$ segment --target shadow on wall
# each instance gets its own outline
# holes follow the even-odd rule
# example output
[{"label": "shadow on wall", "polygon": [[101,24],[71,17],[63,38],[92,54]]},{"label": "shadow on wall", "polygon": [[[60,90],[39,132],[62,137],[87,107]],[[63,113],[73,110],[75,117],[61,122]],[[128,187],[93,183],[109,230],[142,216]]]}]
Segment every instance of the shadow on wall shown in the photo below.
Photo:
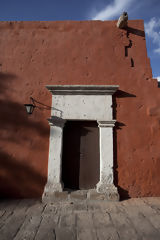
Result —
[{"label": "shadow on wall", "polygon": [[141,30],[133,28],[128,26],[128,28],[127,26],[125,30],[127,31],[127,37],[130,33],[143,37],[145,37],[145,32]]},{"label": "shadow on wall", "polygon": [[[43,176],[34,169],[31,165],[30,160],[35,161],[32,159],[27,159],[27,155],[31,155],[32,151],[37,151],[43,149],[43,147],[41,143],[32,140],[32,136],[36,135],[40,138],[48,137],[49,133],[49,129],[40,122],[33,119],[27,117],[23,103],[22,104],[15,101],[11,98],[12,94],[12,83],[16,78],[16,76],[12,74],[6,74],[0,73],[0,103],[1,107],[0,128],[0,133],[1,137],[0,140],[1,144],[0,153],[0,198],[13,197],[37,197],[41,196],[46,180],[46,176]],[[23,153],[24,150],[24,158],[20,156],[19,152]],[[38,158],[34,160],[38,162]]]},{"label": "shadow on wall", "polygon": [[40,197],[40,196],[42,192],[42,185],[43,187],[46,181],[46,178],[35,171],[34,170],[34,169],[23,163],[23,159],[19,160],[19,159],[13,157],[7,153],[6,153],[2,151],[0,153],[0,169],[1,167],[0,174],[0,197],[3,198],[17,198]]},{"label": "shadow on wall", "polygon": [[[116,124],[113,133],[113,143],[114,153],[114,183],[117,188],[118,188],[118,192],[120,196],[120,200],[130,199],[129,192],[125,189],[124,189],[120,186],[119,185],[118,173],[117,168],[118,170],[117,152],[117,132],[120,131],[126,126],[125,123],[120,122],[116,122]],[[116,119],[117,119],[117,111],[116,109],[117,105],[116,98],[121,98],[136,97],[136,95],[125,92],[121,90],[119,90],[114,94],[113,99],[113,118]]]}]

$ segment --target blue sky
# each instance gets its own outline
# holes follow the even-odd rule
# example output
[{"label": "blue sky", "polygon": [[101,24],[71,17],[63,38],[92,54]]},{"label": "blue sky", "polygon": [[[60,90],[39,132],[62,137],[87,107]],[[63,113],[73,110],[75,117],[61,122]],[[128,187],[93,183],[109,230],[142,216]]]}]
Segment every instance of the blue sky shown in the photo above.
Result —
[{"label": "blue sky", "polygon": [[127,11],[130,19],[143,19],[145,22],[146,37],[147,43],[148,56],[150,56],[153,75],[153,77],[158,77],[160,82],[160,0],[0,0],[0,21],[24,21],[37,20],[46,21],[53,20],[51,21],[60,20],[111,20],[116,19],[120,16],[123,11]]}]

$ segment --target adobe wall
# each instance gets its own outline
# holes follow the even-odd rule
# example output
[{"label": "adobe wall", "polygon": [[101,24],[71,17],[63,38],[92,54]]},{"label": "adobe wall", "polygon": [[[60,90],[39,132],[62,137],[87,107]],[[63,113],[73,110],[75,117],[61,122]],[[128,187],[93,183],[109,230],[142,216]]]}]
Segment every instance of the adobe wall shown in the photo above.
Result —
[{"label": "adobe wall", "polygon": [[[49,140],[49,127],[46,119],[50,117],[51,95],[44,85],[82,84],[119,85],[120,89],[114,97],[114,116],[117,120],[114,136],[115,183],[118,187],[121,197],[160,196],[159,178],[160,174],[160,150],[159,146],[160,132],[160,112],[159,108],[160,98],[160,90],[157,86],[157,81],[153,79],[149,60],[147,55],[143,20],[129,21],[128,31],[118,29],[115,21],[85,21],[45,22],[0,22],[0,101],[1,105],[0,130],[0,193],[1,197],[36,197],[42,195],[47,176]],[[27,116],[23,104],[28,103],[30,96],[45,105],[35,109],[31,116]]]}]

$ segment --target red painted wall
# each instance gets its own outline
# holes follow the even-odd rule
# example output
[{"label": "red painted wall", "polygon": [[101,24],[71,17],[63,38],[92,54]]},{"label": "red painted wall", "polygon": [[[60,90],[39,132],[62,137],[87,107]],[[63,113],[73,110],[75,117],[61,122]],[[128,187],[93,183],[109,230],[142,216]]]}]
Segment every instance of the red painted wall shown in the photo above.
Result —
[{"label": "red painted wall", "polygon": [[[115,183],[118,187],[121,197],[160,196],[160,150],[159,146],[160,138],[160,90],[157,86],[157,81],[153,79],[149,60],[147,56],[143,22],[142,20],[129,21],[128,31],[118,29],[115,21],[90,21],[40,22],[0,22],[0,104],[1,108],[0,123],[0,197],[32,197],[41,196],[47,177],[49,138],[49,127],[46,119],[50,116],[50,110],[47,106],[51,107],[51,95],[44,86],[51,84],[97,84],[120,85],[120,90],[114,95],[114,116],[117,120],[114,136]],[[32,116],[27,116],[23,104],[28,102],[30,96],[43,104],[40,109],[36,108]],[[125,56],[125,46],[129,46],[128,51],[128,56]]]}]

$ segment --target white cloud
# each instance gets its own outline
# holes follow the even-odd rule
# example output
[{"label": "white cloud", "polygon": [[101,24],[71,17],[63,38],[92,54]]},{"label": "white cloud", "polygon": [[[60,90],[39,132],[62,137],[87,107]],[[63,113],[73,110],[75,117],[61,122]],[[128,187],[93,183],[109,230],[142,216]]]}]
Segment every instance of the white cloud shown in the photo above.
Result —
[{"label": "white cloud", "polygon": [[160,80],[160,76],[158,76],[156,77],[159,82]]},{"label": "white cloud", "polygon": [[112,3],[108,5],[102,10],[101,11],[96,13],[95,16],[92,17],[92,20],[108,20],[114,17],[119,17],[122,13],[122,12],[127,10],[128,8],[134,0],[114,0],[113,3]]},{"label": "white cloud", "polygon": [[154,50],[155,53],[159,53],[160,55],[160,48],[158,48]]},{"label": "white cloud", "polygon": [[149,22],[145,24],[145,31],[148,36],[154,41],[152,42],[158,45],[158,47],[159,48],[155,49],[154,50],[155,53],[159,53],[160,55],[160,18],[151,18]]}]

